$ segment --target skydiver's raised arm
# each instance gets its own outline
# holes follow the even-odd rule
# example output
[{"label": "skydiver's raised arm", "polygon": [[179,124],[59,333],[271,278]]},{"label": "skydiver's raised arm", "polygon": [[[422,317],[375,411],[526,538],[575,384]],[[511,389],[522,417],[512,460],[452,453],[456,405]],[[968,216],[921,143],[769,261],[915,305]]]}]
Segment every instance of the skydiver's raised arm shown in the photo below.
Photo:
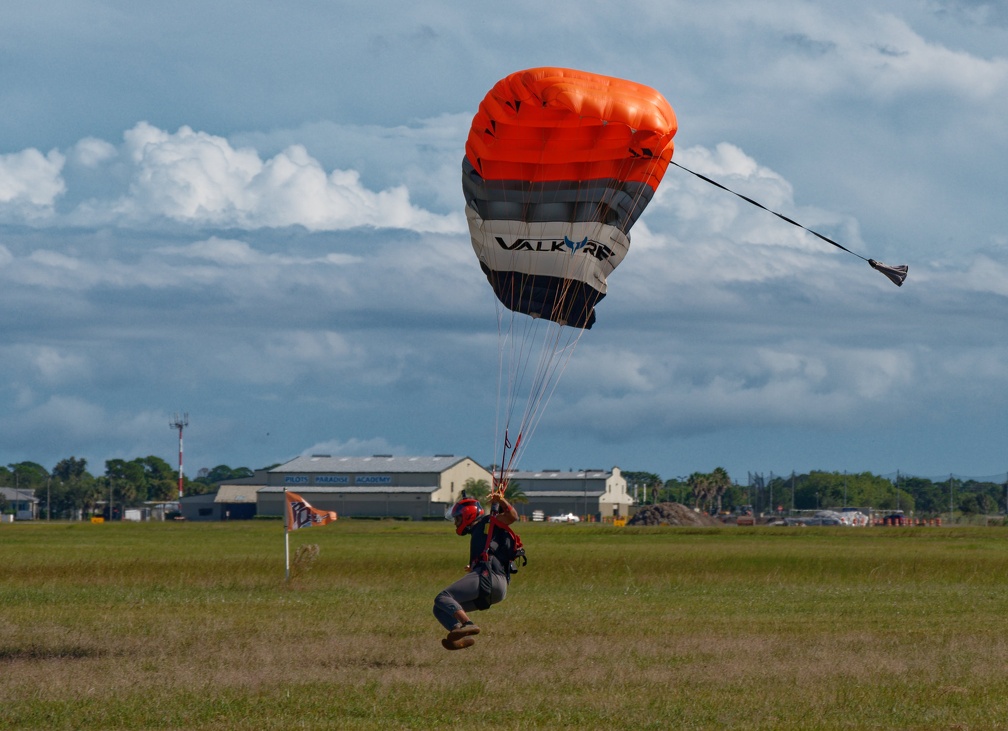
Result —
[{"label": "skydiver's raised arm", "polygon": [[498,506],[499,511],[496,516],[498,521],[505,525],[512,524],[518,520],[518,515],[514,507],[501,495],[495,494],[492,498],[491,503]]}]

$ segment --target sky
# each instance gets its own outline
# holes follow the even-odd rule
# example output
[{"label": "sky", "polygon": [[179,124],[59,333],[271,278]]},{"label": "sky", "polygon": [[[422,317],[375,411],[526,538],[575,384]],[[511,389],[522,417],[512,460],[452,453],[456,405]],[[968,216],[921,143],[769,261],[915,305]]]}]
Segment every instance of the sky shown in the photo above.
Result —
[{"label": "sky", "polygon": [[675,160],[869,257],[910,267],[907,282],[898,289],[864,262],[674,167],[631,234],[631,252],[612,276],[594,328],[583,336],[519,464],[522,469],[610,468],[654,472],[666,479],[723,467],[740,483],[749,474],[816,470],[1005,477],[1008,400],[1008,12],[1002,1],[958,0],[704,2],[407,2],[40,0],[5,8],[0,38],[0,464],[33,461],[50,468],[66,456],[84,457],[95,475],[108,459],[154,455],[177,462],[173,413],[187,412],[185,474],[222,464],[259,468],[306,454],[465,455],[487,465],[495,460],[498,361],[495,301],[468,240],[460,181],[465,138],[479,102],[498,79],[521,68],[563,66],[644,82],[667,97],[678,117]]}]

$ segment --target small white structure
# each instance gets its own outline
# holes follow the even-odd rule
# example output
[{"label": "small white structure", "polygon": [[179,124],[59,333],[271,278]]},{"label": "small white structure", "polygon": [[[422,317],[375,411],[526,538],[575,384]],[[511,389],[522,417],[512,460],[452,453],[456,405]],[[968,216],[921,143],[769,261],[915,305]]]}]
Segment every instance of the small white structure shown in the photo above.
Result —
[{"label": "small white structure", "polygon": [[38,518],[38,507],[39,501],[35,496],[33,489],[29,489],[9,487],[0,487],[0,493],[5,499],[5,505],[3,512],[9,514],[12,520],[32,520]]}]

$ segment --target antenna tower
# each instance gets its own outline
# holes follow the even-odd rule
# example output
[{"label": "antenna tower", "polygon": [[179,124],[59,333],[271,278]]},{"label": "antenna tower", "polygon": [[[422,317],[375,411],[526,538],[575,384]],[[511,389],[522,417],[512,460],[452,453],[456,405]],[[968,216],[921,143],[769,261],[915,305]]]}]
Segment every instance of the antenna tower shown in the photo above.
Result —
[{"label": "antenna tower", "polygon": [[[179,502],[183,497],[183,429],[188,426],[189,422],[188,417],[188,412],[183,413],[181,416],[176,412],[173,416],[170,427],[178,430],[179,448],[178,492]],[[181,504],[179,508],[181,511]]]}]

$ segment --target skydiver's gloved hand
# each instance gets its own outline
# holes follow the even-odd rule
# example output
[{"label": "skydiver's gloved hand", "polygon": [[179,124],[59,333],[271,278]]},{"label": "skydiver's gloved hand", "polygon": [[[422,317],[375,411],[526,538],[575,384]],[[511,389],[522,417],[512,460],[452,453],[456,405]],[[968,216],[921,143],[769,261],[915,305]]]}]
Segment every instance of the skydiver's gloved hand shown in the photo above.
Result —
[{"label": "skydiver's gloved hand", "polygon": [[491,497],[491,512],[496,513],[498,518],[503,524],[507,525],[518,520],[518,514],[514,507],[504,498],[503,494],[494,493]]}]

